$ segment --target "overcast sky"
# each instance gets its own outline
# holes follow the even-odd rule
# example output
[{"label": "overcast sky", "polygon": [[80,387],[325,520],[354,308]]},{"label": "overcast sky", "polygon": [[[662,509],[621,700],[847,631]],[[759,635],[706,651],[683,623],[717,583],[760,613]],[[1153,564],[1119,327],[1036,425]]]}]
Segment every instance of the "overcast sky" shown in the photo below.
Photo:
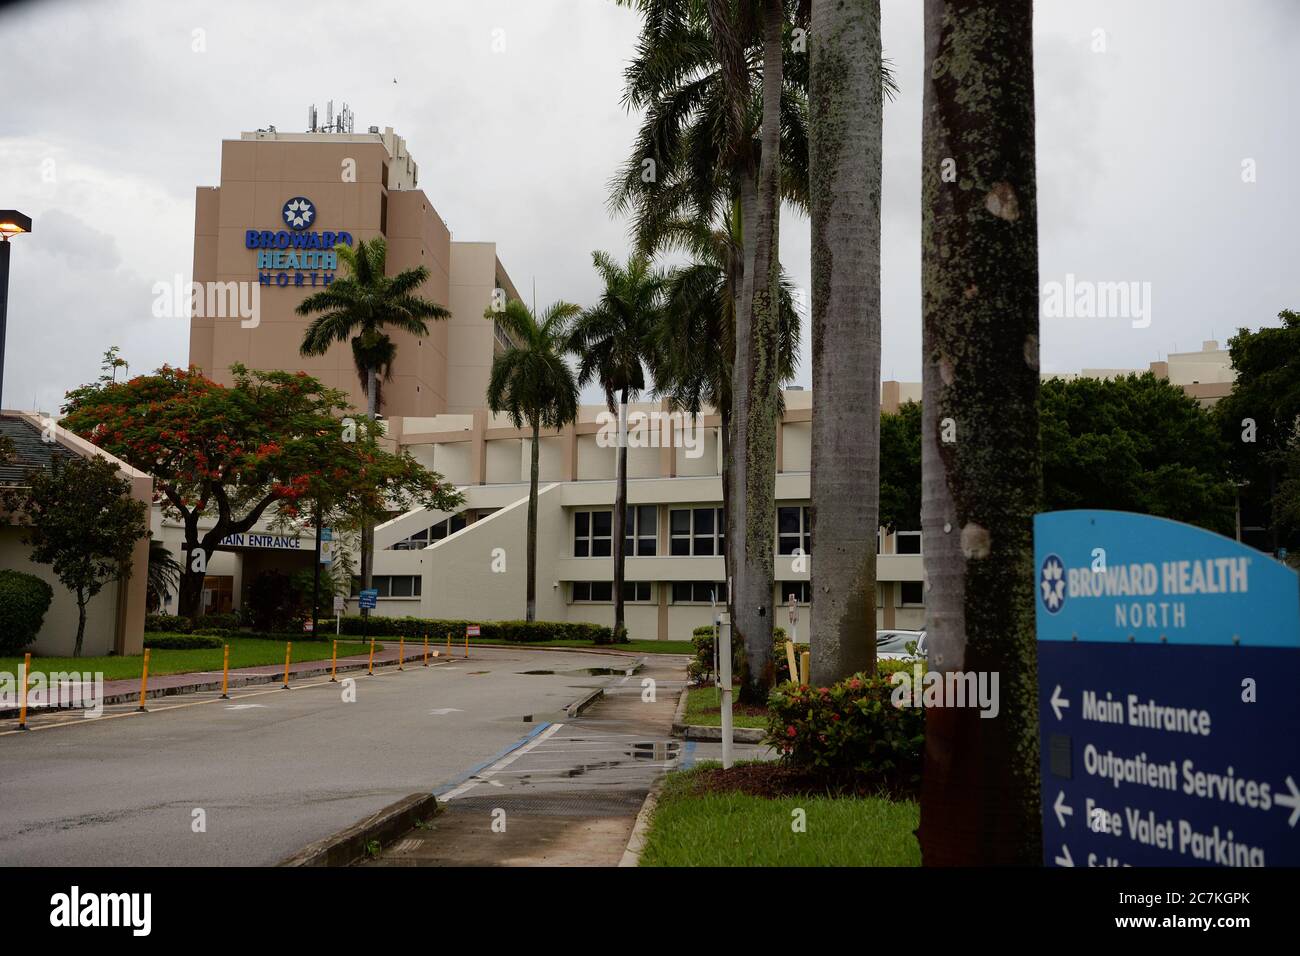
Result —
[{"label": "overcast sky", "polygon": [[[136,372],[188,360],[187,321],[152,318],[153,284],[191,274],[195,186],[219,184],[220,140],[272,124],[282,131],[302,131],[310,103],[350,104],[358,129],[393,126],[420,165],[420,183],[458,240],[492,240],[521,293],[590,304],[599,291],[589,257],[595,248],[625,254],[627,225],[606,213],[607,182],[628,150],[637,120],[620,108],[622,71],[638,30],[637,16],[607,0],[427,0],[423,2],[195,3],[178,0],[45,0],[0,10],[5,65],[0,84],[0,206],[32,214],[36,229],[13,246],[4,405],[55,411],[67,389],[95,378],[103,350],[118,344]],[[1300,217],[1300,110],[1294,70],[1300,59],[1300,0],[1042,0],[1035,14],[1041,281],[1151,282],[1151,323],[1140,330],[1128,319],[1043,319],[1043,370],[1141,366],[1247,326],[1271,325],[1282,308],[1300,308],[1296,232]],[[920,380],[919,202],[922,47],[920,0],[883,0],[884,45],[902,91],[884,114],[883,377]],[[782,222],[782,259],[800,287],[810,281],[808,221],[787,211]],[[1242,182],[1245,160],[1253,160],[1255,182]],[[810,382],[806,360],[796,382]]]}]

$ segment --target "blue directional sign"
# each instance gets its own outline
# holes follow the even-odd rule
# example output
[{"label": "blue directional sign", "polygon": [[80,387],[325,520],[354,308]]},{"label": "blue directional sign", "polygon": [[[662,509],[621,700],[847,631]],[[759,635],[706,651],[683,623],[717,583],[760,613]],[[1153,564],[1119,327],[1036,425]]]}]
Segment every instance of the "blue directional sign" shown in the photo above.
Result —
[{"label": "blue directional sign", "polygon": [[362,589],[359,593],[359,607],[362,609],[373,609],[377,607],[378,589]]},{"label": "blue directional sign", "polygon": [[1070,511],[1038,515],[1034,518],[1044,864],[1064,866],[1300,865],[1300,576],[1269,556],[1211,532],[1159,518],[1109,511]]}]

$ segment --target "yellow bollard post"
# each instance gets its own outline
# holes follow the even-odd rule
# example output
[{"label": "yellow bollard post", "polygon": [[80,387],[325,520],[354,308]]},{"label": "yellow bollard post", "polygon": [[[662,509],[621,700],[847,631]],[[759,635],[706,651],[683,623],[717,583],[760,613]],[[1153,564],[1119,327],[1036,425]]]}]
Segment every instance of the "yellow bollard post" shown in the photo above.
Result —
[{"label": "yellow bollard post", "polygon": [[28,684],[28,680],[30,671],[31,653],[29,652],[24,655],[24,661],[22,671],[22,688],[21,693],[19,730],[27,730],[26,723]]},{"label": "yellow bollard post", "polygon": [[468,632],[466,632],[465,641],[465,659],[468,660],[469,658],[469,639]]},{"label": "yellow bollard post", "polygon": [[424,659],[423,666],[428,667],[429,665],[429,654],[428,635],[426,631],[424,638]]},{"label": "yellow bollard post", "polygon": [[400,671],[404,670],[404,635],[399,637],[399,651],[398,670]]},{"label": "yellow bollard post", "polygon": [[337,650],[338,640],[333,641],[331,675],[330,682],[337,682]]},{"label": "yellow bollard post", "polygon": [[802,683],[811,687],[811,680],[810,669],[811,657],[810,652],[806,651],[802,653]]},{"label": "yellow bollard post", "polygon": [[795,684],[799,684],[798,675],[798,669],[793,642],[787,641],[785,645],[787,661],[791,682]]},{"label": "yellow bollard post", "polygon": [[373,676],[373,667],[375,647],[375,640],[372,636],[370,644],[369,659],[368,672],[368,676]]},{"label": "yellow bollard post", "polygon": [[285,661],[283,689],[290,689],[289,680],[289,670],[290,666],[292,642],[286,642],[286,654]]},{"label": "yellow bollard post", "polygon": [[223,669],[222,690],[221,699],[230,699],[228,693],[229,644],[225,644],[223,651]]},{"label": "yellow bollard post", "polygon": [[448,632],[447,637],[447,656],[450,658],[452,654],[452,636],[450,632]]},{"label": "yellow bollard post", "polygon": [[146,697],[148,667],[150,656],[150,649],[145,647],[143,655],[141,683],[140,688],[140,699],[138,708],[138,712],[147,712],[144,702]]}]

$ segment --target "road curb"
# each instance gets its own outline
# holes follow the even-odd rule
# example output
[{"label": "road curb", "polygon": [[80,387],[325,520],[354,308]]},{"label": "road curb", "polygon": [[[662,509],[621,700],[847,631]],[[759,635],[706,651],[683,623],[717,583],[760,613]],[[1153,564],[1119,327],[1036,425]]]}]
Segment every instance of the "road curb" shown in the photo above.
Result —
[{"label": "road curb", "polygon": [[[672,732],[673,736],[695,741],[718,742],[722,740],[722,732],[720,727],[697,725],[679,725],[675,724]],[[767,732],[759,728],[741,728],[733,727],[733,743],[762,743]]]},{"label": "road curb", "polygon": [[589,692],[565,707],[565,712],[570,719],[580,716],[587,709],[604,695],[604,687],[593,689]]},{"label": "road curb", "polygon": [[679,728],[685,726],[685,713],[687,708],[689,692],[691,689],[689,683],[683,686],[679,698],[676,710],[673,716],[671,733],[676,736]]},{"label": "road curb", "polygon": [[310,845],[276,865],[287,867],[314,867],[347,866],[363,856],[369,843],[376,840],[381,844],[411,829],[420,820],[440,812],[438,800],[432,793],[415,793],[324,839]]},{"label": "road curb", "polygon": [[641,856],[644,850],[650,824],[666,779],[666,775],[660,777],[651,787],[639,811],[623,855],[618,864],[619,867],[635,867],[639,865]]}]

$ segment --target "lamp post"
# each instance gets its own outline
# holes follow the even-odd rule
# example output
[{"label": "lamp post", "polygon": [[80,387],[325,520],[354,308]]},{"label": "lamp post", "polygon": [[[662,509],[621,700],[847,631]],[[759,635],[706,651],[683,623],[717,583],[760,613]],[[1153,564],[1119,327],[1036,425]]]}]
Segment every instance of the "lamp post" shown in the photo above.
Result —
[{"label": "lamp post", "polygon": [[3,388],[4,354],[7,325],[7,306],[10,251],[10,240],[12,236],[32,231],[32,221],[30,217],[16,210],[0,210],[0,408],[3,408]]}]

